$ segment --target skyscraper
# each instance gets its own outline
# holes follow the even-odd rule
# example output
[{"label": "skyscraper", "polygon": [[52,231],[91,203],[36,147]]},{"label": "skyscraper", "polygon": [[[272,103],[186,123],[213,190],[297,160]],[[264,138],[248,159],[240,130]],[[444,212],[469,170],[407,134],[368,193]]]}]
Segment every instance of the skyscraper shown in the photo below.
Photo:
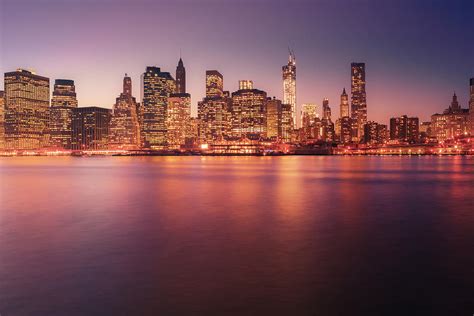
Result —
[{"label": "skyscraper", "polygon": [[223,95],[223,77],[221,73],[220,73],[216,70],[209,70],[207,71],[206,72],[206,97],[210,98],[215,97],[222,97]]},{"label": "skyscraper", "polygon": [[72,109],[72,137],[71,141],[72,149],[77,150],[103,150],[108,148],[108,142],[109,128],[111,113],[109,109],[92,106],[93,107],[80,107]]},{"label": "skyscraper", "polygon": [[176,87],[175,82],[171,75],[167,72],[161,72],[160,68],[156,67],[147,67],[146,71],[143,75],[143,101],[142,103],[143,123],[141,127],[141,134],[143,141],[144,147],[155,149],[162,149],[166,147],[167,135],[167,108],[169,95],[174,92]]},{"label": "skyscraper", "polygon": [[136,149],[140,148],[141,141],[140,134],[139,118],[137,112],[137,105],[136,100],[132,95],[132,82],[130,77],[126,74],[123,80],[123,92],[116,99],[110,123],[109,140],[110,148],[115,149]]},{"label": "skyscraper", "polygon": [[292,141],[292,134],[294,129],[292,108],[290,104],[282,104],[281,107],[281,113],[279,125],[279,136],[283,143],[288,143]]},{"label": "skyscraper", "polygon": [[253,81],[251,80],[239,80],[239,90],[248,90],[253,89]]},{"label": "skyscraper", "polygon": [[231,113],[232,101],[229,96],[228,92],[223,90],[223,75],[216,70],[208,70],[206,73],[206,96],[198,104],[198,132],[200,143],[212,143],[213,141],[225,139],[231,136]]},{"label": "skyscraper", "polygon": [[243,89],[232,93],[232,134],[236,137],[266,137],[266,108],[267,96],[266,92],[256,89]]},{"label": "skyscraper", "polygon": [[267,137],[276,140],[279,138],[279,123],[281,119],[281,111],[282,105],[281,100],[279,100],[274,97],[273,99],[269,98],[266,104],[266,123]]},{"label": "skyscraper", "polygon": [[313,139],[313,140],[317,138],[319,134],[319,129],[321,125],[321,121],[317,112],[317,104],[303,104],[301,112],[301,123],[300,140],[309,140]]},{"label": "skyscraper", "polygon": [[50,144],[53,146],[66,149],[71,149],[72,117],[72,109],[78,106],[74,82],[73,80],[60,79],[56,79],[54,86],[53,95],[51,100],[51,104],[49,120],[50,140]]},{"label": "skyscraper", "polygon": [[60,79],[55,79],[54,89],[52,95],[51,103],[51,107],[58,107],[63,106],[71,108],[74,108],[78,106],[77,96],[75,89],[74,80]]},{"label": "skyscraper", "polygon": [[283,103],[291,105],[293,124],[294,128],[297,128],[299,125],[297,121],[297,114],[296,91],[296,60],[293,51],[290,50],[288,64],[282,67],[283,79]]},{"label": "skyscraper", "polygon": [[344,88],[340,98],[340,118],[345,117],[350,117],[349,106],[348,96],[346,92],[345,88]]},{"label": "skyscraper", "polygon": [[469,131],[469,115],[470,117],[469,109],[465,109],[461,108],[457,100],[456,94],[453,94],[452,101],[448,108],[441,114],[437,113],[431,116],[431,129],[432,135],[439,141],[443,141],[447,139],[451,139],[467,134]]},{"label": "skyscraper", "polygon": [[191,98],[190,94],[186,93],[178,93],[174,94],[171,94],[168,100],[167,129],[168,144],[170,149],[179,149],[185,145],[187,133],[189,131],[191,122]]},{"label": "skyscraper", "polygon": [[352,129],[352,139],[354,142],[358,142],[362,139],[364,131],[364,126],[367,121],[367,113],[366,90],[366,80],[365,63],[351,63],[351,107]]},{"label": "skyscraper", "polygon": [[329,105],[329,101],[326,97],[323,100],[323,117],[321,121],[322,133],[322,139],[325,141],[332,142],[334,139],[334,125],[331,119],[331,109]]},{"label": "skyscraper", "polygon": [[177,93],[181,94],[186,93],[186,71],[182,60],[180,57],[176,71],[176,93]]},{"label": "skyscraper", "polygon": [[39,76],[30,71],[19,69],[17,71],[5,73],[5,129],[6,147],[9,149],[37,149],[48,145],[49,131],[48,133],[49,113],[49,78]]},{"label": "skyscraper", "polygon": [[5,112],[5,106],[4,91],[0,91],[0,150],[6,149],[5,148],[5,132],[4,128]]}]

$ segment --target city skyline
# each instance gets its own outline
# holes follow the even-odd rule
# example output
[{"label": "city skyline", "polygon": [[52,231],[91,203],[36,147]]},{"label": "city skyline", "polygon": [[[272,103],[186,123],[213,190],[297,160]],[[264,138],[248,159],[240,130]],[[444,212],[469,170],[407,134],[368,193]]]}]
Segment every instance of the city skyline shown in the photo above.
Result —
[{"label": "city skyline", "polygon": [[[248,1],[227,4],[235,10],[216,9],[213,5],[214,1],[205,1],[196,6],[187,1],[132,4],[126,1],[114,2],[113,7],[106,1],[84,5],[74,1],[65,4],[54,1],[33,2],[25,1],[7,1],[2,3],[2,42],[9,45],[2,45],[2,72],[13,71],[18,68],[34,68],[37,73],[50,78],[52,87],[54,79],[74,79],[79,107],[89,106],[112,107],[124,73],[128,73],[137,87],[147,66],[155,66],[173,74],[181,53],[186,69],[186,87],[191,96],[192,116],[197,117],[197,104],[205,95],[205,70],[217,69],[225,78],[224,90],[238,91],[238,80],[253,80],[255,86],[282,100],[281,66],[287,61],[287,47],[289,43],[297,58],[297,115],[304,103],[315,103],[322,110],[321,100],[328,97],[334,119],[339,116],[339,100],[342,89],[350,90],[349,64],[353,62],[364,62],[366,66],[368,120],[388,124],[390,118],[403,115],[416,116],[422,121],[428,121],[431,115],[446,108],[454,90],[462,107],[468,107],[469,97],[465,82],[471,77],[474,64],[468,52],[473,50],[473,44],[465,39],[473,23],[469,18],[474,6],[467,1],[456,1],[450,4],[435,3],[428,8],[418,3],[401,2],[382,8],[374,2],[366,1],[358,7],[355,2],[345,2],[343,6],[321,2],[296,1],[288,16],[314,21],[319,27],[302,22],[292,23],[282,19],[284,6],[279,3],[271,7],[268,1],[257,1],[250,9]],[[263,12],[267,13],[257,22],[250,22],[239,31],[230,22],[224,39],[227,45],[210,45],[221,33],[215,30],[210,22],[196,27],[196,18],[213,14],[215,23],[222,23],[239,13],[250,20]],[[13,27],[11,22],[18,17],[20,11],[25,20],[45,22],[40,31],[30,24],[20,30]],[[153,12],[160,5],[166,8],[161,19],[146,20],[143,25],[133,23],[147,16],[146,11]],[[158,30],[169,22],[177,11],[182,21],[176,29],[166,28],[168,34],[161,34]],[[139,49],[151,33],[158,43],[149,43],[149,49]],[[323,23],[338,14],[341,21],[340,25],[328,24],[326,28]],[[127,47],[117,38],[119,34],[127,35],[130,43]],[[383,36],[370,28],[371,24],[378,22]],[[90,11],[87,24],[82,18],[86,8]],[[141,102],[143,96],[138,88],[133,94]],[[443,22],[440,26],[434,23],[439,16]],[[351,13],[360,13],[358,22]],[[26,12],[20,10],[27,4],[30,9]],[[61,14],[67,9],[70,14],[66,17]],[[144,36],[131,37],[141,31]],[[53,13],[58,19],[49,19]],[[402,21],[398,31],[395,26]],[[36,54],[27,53],[32,48]],[[435,44],[441,47],[433,51]],[[65,31],[72,35],[64,37]],[[52,34],[49,38],[41,34]],[[368,19],[372,14],[375,21]],[[0,90],[5,89],[1,82]]]}]

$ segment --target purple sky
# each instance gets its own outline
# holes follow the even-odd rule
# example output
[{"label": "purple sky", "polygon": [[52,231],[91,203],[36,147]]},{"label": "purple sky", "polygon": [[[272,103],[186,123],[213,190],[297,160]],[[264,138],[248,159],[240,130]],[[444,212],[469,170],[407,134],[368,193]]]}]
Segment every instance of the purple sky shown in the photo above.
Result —
[{"label": "purple sky", "polygon": [[255,87],[266,91],[271,96],[282,97],[281,66],[287,62],[287,46],[291,45],[297,57],[297,95],[298,107],[303,103],[315,103],[321,106],[323,97],[329,97],[334,119],[339,115],[339,96],[344,86],[350,91],[350,62],[366,62],[367,77],[368,119],[386,123],[391,116],[407,114],[426,120],[435,112],[439,112],[446,108],[455,89],[463,107],[467,107],[469,78],[474,76],[474,2],[469,0],[438,1],[434,0],[348,0],[344,1],[264,0],[176,0],[172,1],[52,0],[0,0],[1,38],[0,71],[7,72],[19,67],[35,69],[38,74],[54,79],[61,78],[75,80],[80,106],[96,105],[110,108],[121,91],[122,78],[125,72],[132,77],[135,96],[141,100],[140,77],[146,66],[155,65],[174,74],[181,50],[187,73],[187,91],[192,94],[193,114],[196,114],[197,101],[204,97],[205,69],[218,69],[224,76],[225,89],[232,91],[237,89],[239,79],[252,79]]}]

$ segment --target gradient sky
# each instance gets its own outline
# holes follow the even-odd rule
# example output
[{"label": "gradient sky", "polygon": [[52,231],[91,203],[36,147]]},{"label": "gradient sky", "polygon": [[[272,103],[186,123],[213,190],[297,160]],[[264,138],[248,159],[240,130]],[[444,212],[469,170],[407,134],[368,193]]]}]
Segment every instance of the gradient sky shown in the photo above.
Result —
[{"label": "gradient sky", "polygon": [[326,0],[176,0],[172,1],[52,0],[0,0],[1,38],[0,72],[14,71],[18,67],[35,69],[38,74],[54,79],[62,78],[75,80],[80,106],[96,105],[111,108],[121,90],[123,74],[127,73],[132,77],[135,96],[141,101],[140,77],[146,66],[155,65],[174,74],[180,51],[187,71],[187,90],[192,96],[193,115],[196,115],[197,102],[205,93],[205,69],[218,69],[224,76],[225,90],[237,90],[239,79],[252,79],[255,87],[267,91],[268,95],[282,98],[281,66],[287,62],[289,45],[294,49],[297,60],[297,101],[299,106],[303,103],[315,103],[321,106],[323,97],[329,97],[334,119],[339,116],[339,97],[343,87],[350,90],[350,62],[366,62],[368,118],[387,124],[389,117],[408,114],[427,121],[431,114],[441,111],[447,107],[455,90],[463,107],[467,107],[469,78],[474,77],[474,0],[348,0],[344,1]]}]

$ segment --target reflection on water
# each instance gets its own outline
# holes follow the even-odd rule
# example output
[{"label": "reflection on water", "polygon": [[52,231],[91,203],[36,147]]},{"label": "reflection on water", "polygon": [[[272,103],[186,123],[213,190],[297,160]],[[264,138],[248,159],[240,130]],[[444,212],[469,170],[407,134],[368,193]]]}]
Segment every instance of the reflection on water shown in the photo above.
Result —
[{"label": "reflection on water", "polygon": [[410,314],[422,313],[471,314],[474,310],[474,215],[473,207],[474,159],[465,157],[219,157],[1,158],[0,163],[0,315],[201,314],[314,314],[330,315],[370,313],[388,313],[397,310]]}]

